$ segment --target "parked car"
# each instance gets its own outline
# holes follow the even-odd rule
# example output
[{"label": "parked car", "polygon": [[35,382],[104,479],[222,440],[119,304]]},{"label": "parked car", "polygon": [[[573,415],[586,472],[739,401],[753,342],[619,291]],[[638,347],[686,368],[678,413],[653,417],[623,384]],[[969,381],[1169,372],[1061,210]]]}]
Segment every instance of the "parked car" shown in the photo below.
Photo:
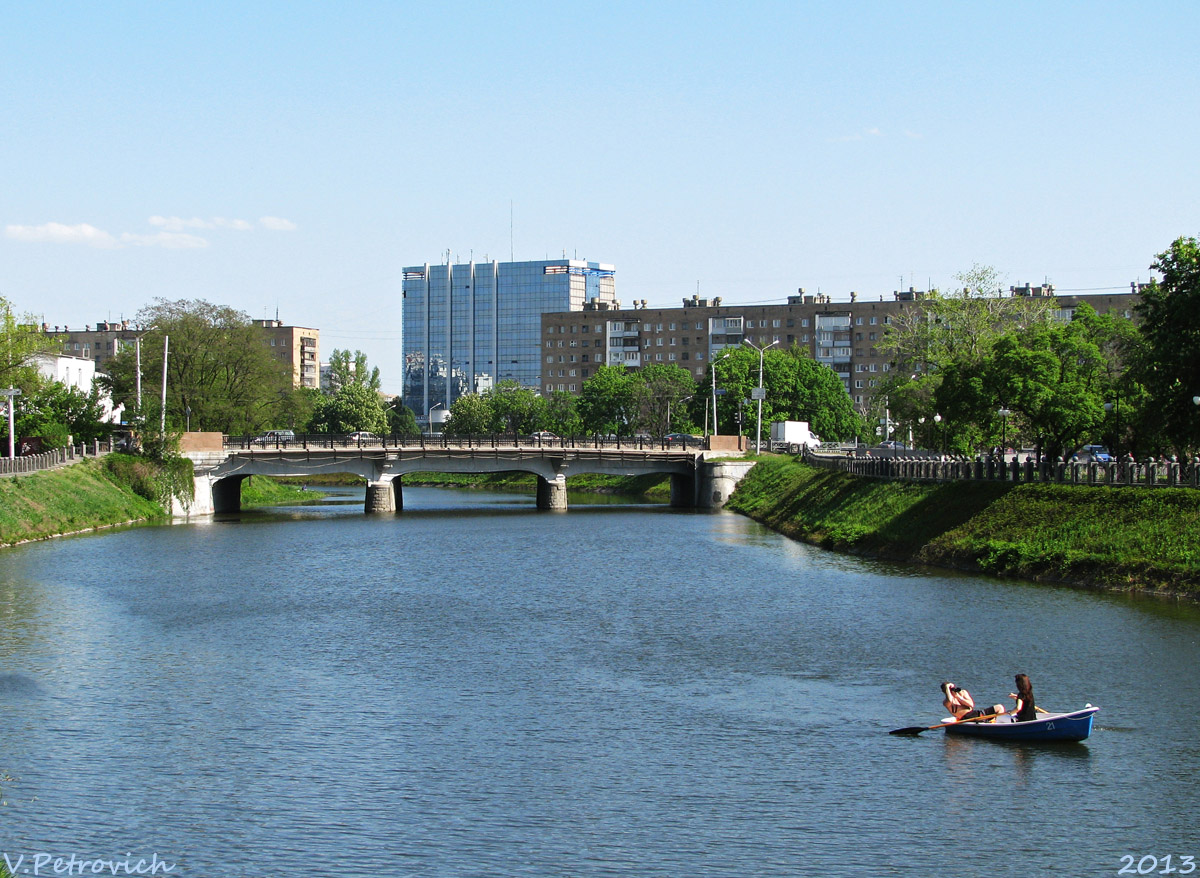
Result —
[{"label": "parked car", "polygon": [[1107,463],[1113,460],[1112,456],[1106,446],[1097,444],[1084,445],[1077,454],[1077,458],[1082,462],[1088,462]]},{"label": "parked car", "polygon": [[347,436],[347,442],[353,444],[378,444],[383,440],[377,435],[368,431],[358,431]]},{"label": "parked car", "polygon": [[255,443],[264,446],[287,445],[295,441],[295,435],[293,430],[271,430],[261,435],[254,440]]},{"label": "parked car", "polygon": [[549,431],[537,431],[530,435],[531,440],[542,443],[553,441],[556,441],[560,438],[555,434]]},{"label": "parked car", "polygon": [[895,440],[886,440],[879,443],[879,447],[883,449],[889,449],[897,451],[906,450],[906,445],[902,442]]},{"label": "parked car", "polygon": [[664,441],[670,444],[679,444],[685,447],[692,445],[697,445],[701,444],[701,440],[697,437],[690,434],[676,433],[670,433],[663,437]]}]

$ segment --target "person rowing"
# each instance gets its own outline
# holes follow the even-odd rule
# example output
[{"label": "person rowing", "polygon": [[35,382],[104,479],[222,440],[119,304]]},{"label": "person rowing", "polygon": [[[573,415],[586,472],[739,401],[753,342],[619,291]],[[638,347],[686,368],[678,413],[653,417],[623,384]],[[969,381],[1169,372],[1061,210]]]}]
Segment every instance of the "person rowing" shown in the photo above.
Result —
[{"label": "person rowing", "polygon": [[985,709],[977,708],[970,693],[962,687],[955,686],[952,682],[947,681],[940,684],[944,696],[943,705],[957,721],[974,720],[983,717],[989,717],[993,718],[1006,712],[1003,705],[997,704]]}]

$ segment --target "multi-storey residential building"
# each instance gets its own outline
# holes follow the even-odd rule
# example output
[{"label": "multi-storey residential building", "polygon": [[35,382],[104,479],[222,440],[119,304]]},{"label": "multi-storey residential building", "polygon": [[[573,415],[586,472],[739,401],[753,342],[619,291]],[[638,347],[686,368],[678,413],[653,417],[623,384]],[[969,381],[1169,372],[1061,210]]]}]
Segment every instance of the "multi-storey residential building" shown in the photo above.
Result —
[{"label": "multi-storey residential building", "polygon": [[97,322],[93,330],[88,324],[81,329],[72,329],[66,326],[50,326],[44,323],[40,329],[61,345],[61,351],[65,356],[79,357],[91,360],[98,371],[103,372],[105,362],[127,347],[132,348],[140,336],[144,335],[146,329],[132,324],[127,321],[115,322]]},{"label": "multi-storey residential building", "polygon": [[[670,363],[689,370],[698,381],[703,379],[712,360],[724,349],[747,342],[758,347],[801,348],[837,373],[857,407],[866,412],[874,392],[893,365],[878,347],[890,323],[908,309],[919,309],[925,293],[911,288],[871,302],[851,293],[849,302],[833,302],[830,296],[805,294],[803,290],[779,304],[723,305],[720,299],[684,298],[682,308],[599,310],[590,307],[580,312],[551,313],[542,315],[542,392],[577,391],[601,364],[638,368],[649,363]],[[1056,297],[1056,317],[1069,320],[1077,304],[1086,302],[1099,312],[1113,311],[1130,320],[1138,297],[1136,286],[1130,293],[1086,296],[1056,296],[1052,286],[1034,287],[1026,285],[1009,289],[1012,296]]]},{"label": "multi-storey residential building", "polygon": [[265,342],[270,348],[274,357],[291,366],[293,386],[315,388],[319,386],[319,329],[283,325],[278,319],[255,319],[254,324],[262,329],[266,337]]},{"label": "multi-storey residential building", "polygon": [[[92,360],[97,371],[104,372],[104,363],[125,349],[135,347],[137,340],[146,334],[148,328],[122,321],[118,322],[101,322],[78,329],[61,326],[42,325],[41,329],[59,343],[63,354]],[[293,326],[285,326],[277,319],[252,321],[264,331],[264,343],[268,345],[274,356],[291,367],[293,387],[318,387],[319,330]]]},{"label": "multi-storey residential building", "polygon": [[596,309],[617,307],[613,265],[564,258],[556,260],[521,262],[492,262],[413,266],[404,269],[402,314],[403,400],[424,422],[435,415],[434,409],[447,410],[461,394],[486,390],[499,381],[512,380],[534,389],[542,385],[542,360],[539,341],[542,315],[552,312],[581,313],[585,307]]}]

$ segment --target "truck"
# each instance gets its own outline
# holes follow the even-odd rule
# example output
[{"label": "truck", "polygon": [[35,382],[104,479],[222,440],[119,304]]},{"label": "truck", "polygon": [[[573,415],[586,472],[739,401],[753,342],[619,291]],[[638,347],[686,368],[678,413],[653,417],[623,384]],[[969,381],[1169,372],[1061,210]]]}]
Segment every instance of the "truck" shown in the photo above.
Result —
[{"label": "truck", "polygon": [[809,422],[801,421],[782,421],[770,424],[770,449],[774,452],[783,452],[798,453],[806,447],[811,448],[816,448],[820,446],[820,438],[809,429]]}]

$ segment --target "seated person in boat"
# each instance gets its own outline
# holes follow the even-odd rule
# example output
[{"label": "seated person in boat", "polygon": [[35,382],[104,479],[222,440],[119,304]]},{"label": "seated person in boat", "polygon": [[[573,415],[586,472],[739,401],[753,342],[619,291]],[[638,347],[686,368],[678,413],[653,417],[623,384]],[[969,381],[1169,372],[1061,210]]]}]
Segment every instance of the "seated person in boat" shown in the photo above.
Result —
[{"label": "seated person in boat", "polygon": [[1016,704],[1014,710],[1016,722],[1025,722],[1037,719],[1037,709],[1034,700],[1032,686],[1029,678],[1026,674],[1020,673],[1015,676],[1015,682],[1018,693],[1010,693],[1010,697],[1016,700]]},{"label": "seated person in boat", "polygon": [[1006,713],[1003,705],[997,704],[985,709],[976,708],[972,697],[968,691],[947,681],[940,684],[944,696],[943,705],[958,721],[969,720],[985,716],[994,716]]}]

